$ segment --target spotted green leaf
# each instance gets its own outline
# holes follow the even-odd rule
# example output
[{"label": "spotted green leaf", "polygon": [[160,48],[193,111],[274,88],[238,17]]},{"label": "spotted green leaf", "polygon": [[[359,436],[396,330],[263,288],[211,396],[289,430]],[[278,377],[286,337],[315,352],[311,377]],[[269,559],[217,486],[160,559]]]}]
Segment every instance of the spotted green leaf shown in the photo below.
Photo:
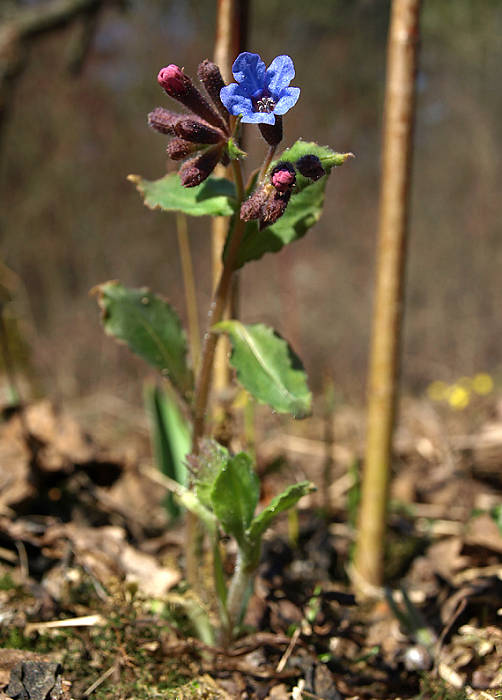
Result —
[{"label": "spotted green leaf", "polygon": [[178,211],[193,216],[209,215],[214,216],[228,216],[234,213],[236,203],[235,198],[235,189],[233,183],[224,178],[210,177],[197,187],[183,187],[177,173],[171,173],[158,180],[149,181],[138,175],[129,175],[128,180],[134,183],[144,200],[145,205],[152,209],[160,209],[164,211]]},{"label": "spotted green leaf", "polygon": [[98,294],[98,302],[102,312],[102,322],[106,333],[121,342],[127,344],[130,349],[171,380],[174,386],[185,396],[189,395],[193,388],[193,374],[187,363],[187,348],[186,337],[179,318],[167,301],[144,288],[136,289],[127,288],[117,281],[110,281],[100,285],[93,290]]},{"label": "spotted green leaf", "polygon": [[300,360],[291,349],[287,342],[270,328],[262,324],[245,325],[235,319],[218,323],[213,327],[213,331],[228,333],[232,346],[230,362],[237,372],[237,378],[247,391],[262,403],[268,404],[272,409],[282,413],[290,413],[296,418],[304,418],[310,414],[312,397],[307,385],[306,375]]}]

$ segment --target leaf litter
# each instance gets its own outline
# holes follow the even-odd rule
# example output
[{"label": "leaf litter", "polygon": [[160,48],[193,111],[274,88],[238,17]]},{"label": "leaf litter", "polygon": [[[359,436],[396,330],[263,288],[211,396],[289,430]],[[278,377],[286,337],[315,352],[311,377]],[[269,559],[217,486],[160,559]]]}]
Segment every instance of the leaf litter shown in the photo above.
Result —
[{"label": "leaf litter", "polygon": [[[71,698],[325,698],[435,698],[502,698],[502,536],[497,515],[502,489],[502,420],[492,413],[485,418],[440,414],[421,402],[407,402],[396,438],[387,568],[388,591],[377,591],[373,603],[356,602],[349,574],[354,538],[354,512],[358,485],[356,464],[362,454],[361,416],[353,409],[340,409],[333,419],[330,442],[322,419],[284,430],[280,416],[256,428],[262,436],[258,457],[263,506],[286,482],[308,478],[319,485],[319,494],[308,496],[296,516],[284,517],[265,539],[263,557],[242,636],[227,652],[195,640],[186,611],[190,596],[183,581],[183,531],[180,524],[168,524],[159,487],[148,479],[146,465],[151,464],[147,438],[140,428],[125,444],[122,436],[104,438],[101,420],[98,440],[90,437],[70,414],[45,401],[5,414],[0,429],[0,683],[1,697],[64,700]],[[210,601],[194,600],[209,607]]]}]

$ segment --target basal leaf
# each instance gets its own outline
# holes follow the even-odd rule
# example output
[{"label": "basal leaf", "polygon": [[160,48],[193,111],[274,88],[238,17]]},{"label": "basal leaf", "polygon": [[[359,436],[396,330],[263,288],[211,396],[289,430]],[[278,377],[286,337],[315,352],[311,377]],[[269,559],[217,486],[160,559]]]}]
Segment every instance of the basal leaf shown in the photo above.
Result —
[{"label": "basal leaf", "polygon": [[214,440],[210,439],[206,439],[202,443],[200,451],[197,457],[197,466],[195,484],[196,492],[199,499],[207,508],[212,508],[212,503],[211,496],[214,484],[221,471],[227,464],[230,458],[227,449]]},{"label": "basal leaf", "polygon": [[212,327],[214,331],[228,333],[233,348],[230,360],[231,365],[236,369],[238,379],[245,389],[259,401],[267,404],[279,412],[292,414],[296,418],[304,418],[310,414],[312,397],[307,385],[306,375],[301,362],[285,340],[264,324],[245,325],[235,320],[221,322]]},{"label": "basal leaf", "polygon": [[174,386],[185,396],[191,393],[193,386],[193,374],[187,363],[187,346],[185,334],[178,316],[168,302],[144,288],[130,290],[115,280],[100,285],[94,289],[98,294],[98,302],[102,310],[102,321],[106,333],[127,344],[130,349],[171,380]]},{"label": "basal leaf", "polygon": [[[150,422],[150,433],[153,451],[156,463],[162,473],[181,484],[185,485],[187,481],[186,459],[191,449],[191,432],[189,424],[180,410],[171,387],[166,390],[156,385],[146,385],[144,392],[144,399]],[[166,508],[171,517],[177,517],[181,511],[172,493],[168,492],[165,501]]]},{"label": "basal leaf", "polygon": [[[332,167],[343,164],[347,158],[349,154],[339,154],[324,146],[320,146],[316,143],[299,140],[290,148],[285,150],[278,160],[286,160],[294,163],[304,155],[311,154],[319,157],[327,174],[319,180],[314,182],[298,173],[295,189],[284,214],[276,223],[260,231],[256,221],[249,222],[246,226],[243,241],[240,248],[237,264],[237,268],[250,261],[260,259],[266,252],[277,252],[284,246],[302,237],[320,218],[324,201],[324,196],[327,178]],[[275,165],[277,161],[270,166]]]},{"label": "basal leaf", "polygon": [[235,189],[233,183],[224,178],[210,177],[197,187],[183,187],[177,173],[171,173],[158,180],[148,181],[137,175],[129,175],[128,180],[134,183],[144,199],[145,205],[153,210],[159,208],[164,211],[179,211],[192,216],[210,215],[215,216],[228,216],[234,213],[235,207]]},{"label": "basal leaf", "polygon": [[215,514],[226,533],[235,537],[238,543],[242,544],[245,531],[251,523],[259,497],[259,480],[253,469],[251,458],[245,453],[239,453],[228,461],[215,480],[211,493],[212,508]]},{"label": "basal leaf", "polygon": [[249,542],[256,543],[278,515],[292,507],[304,496],[317,489],[313,483],[308,481],[304,481],[289,486],[279,495],[274,498],[263,511],[254,518],[246,534]]}]

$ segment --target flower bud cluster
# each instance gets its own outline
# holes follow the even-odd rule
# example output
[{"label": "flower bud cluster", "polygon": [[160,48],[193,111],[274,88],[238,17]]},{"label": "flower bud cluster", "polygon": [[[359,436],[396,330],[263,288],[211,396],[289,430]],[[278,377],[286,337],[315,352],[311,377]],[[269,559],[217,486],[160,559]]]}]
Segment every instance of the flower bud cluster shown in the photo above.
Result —
[{"label": "flower bud cluster", "polygon": [[244,221],[258,220],[260,230],[275,223],[284,213],[295,188],[297,170],[302,175],[314,181],[326,174],[319,158],[313,154],[309,154],[302,157],[294,164],[288,161],[281,161],[271,170],[266,181],[260,185],[256,189],[247,200],[243,202],[240,212],[240,218]]},{"label": "flower bud cluster", "polygon": [[211,174],[218,162],[228,163],[228,159],[226,146],[230,136],[229,115],[221,102],[219,94],[224,84],[218,65],[206,59],[199,66],[198,75],[212,103],[196,88],[191,79],[177,66],[172,64],[160,70],[158,77],[158,82],[168,95],[182,104],[189,110],[189,114],[181,114],[159,107],[152,111],[148,116],[148,124],[158,132],[173,137],[167,148],[168,157],[176,161],[190,157],[181,167],[179,173],[182,184],[187,187],[193,187],[199,185]]}]

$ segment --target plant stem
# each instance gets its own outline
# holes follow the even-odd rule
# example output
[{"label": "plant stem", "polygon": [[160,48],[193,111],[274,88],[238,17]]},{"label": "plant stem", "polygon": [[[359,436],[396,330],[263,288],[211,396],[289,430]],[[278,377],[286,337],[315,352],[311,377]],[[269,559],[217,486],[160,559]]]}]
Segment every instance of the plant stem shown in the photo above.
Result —
[{"label": "plant stem", "polygon": [[236,214],[234,218],[234,225],[222,271],[210,308],[208,319],[208,329],[204,337],[201,364],[196,386],[194,405],[193,451],[197,455],[200,445],[200,441],[204,433],[215,351],[219,335],[211,332],[210,327],[222,320],[225,309],[228,302],[232,279],[238,252],[245,229],[245,222],[240,219],[239,212],[244,194],[244,189],[240,161],[232,161],[237,198]]},{"label": "plant stem", "polygon": [[[216,32],[214,52],[214,61],[219,67],[224,80],[227,84],[232,81],[232,64],[237,54],[244,50],[247,32],[249,4],[248,0],[217,0]],[[226,394],[231,381],[231,374],[227,359],[230,345],[227,338],[223,337],[216,348],[213,370],[213,384],[216,395],[222,397]],[[214,289],[216,288],[222,272],[222,255],[228,230],[228,219],[223,217],[214,217],[212,221],[212,276]],[[217,423],[225,423],[226,411],[217,404],[213,417]],[[234,280],[233,288],[229,299],[238,305],[238,289],[237,280]],[[222,165],[218,165],[214,174],[221,177],[226,177],[229,170]],[[232,133],[235,125],[235,116],[230,121]],[[227,304],[226,314],[232,313]]]},{"label": "plant stem", "polygon": [[261,183],[264,178],[266,173],[275,153],[277,146],[270,146],[266,157],[260,170],[258,181]]},{"label": "plant stem", "polygon": [[194,370],[196,371],[199,365],[201,348],[200,347],[200,339],[197,302],[192,260],[189,241],[186,215],[182,213],[176,213],[176,226],[183,280],[188,321],[188,327],[192,360]]},{"label": "plant stem", "polygon": [[228,626],[226,643],[228,644],[232,638],[234,629],[238,622],[241,614],[246,596],[246,591],[250,581],[250,573],[247,568],[241,551],[239,549],[232,579],[229,588],[226,607],[228,618]]},{"label": "plant stem", "polygon": [[388,490],[398,377],[406,246],[414,112],[414,91],[418,46],[420,0],[393,0],[388,43],[387,76],[385,101],[384,132],[376,291],[369,376],[368,421],[365,466],[363,479],[356,554],[354,562],[356,584],[361,595],[365,596],[364,585],[368,591],[382,584]]}]

